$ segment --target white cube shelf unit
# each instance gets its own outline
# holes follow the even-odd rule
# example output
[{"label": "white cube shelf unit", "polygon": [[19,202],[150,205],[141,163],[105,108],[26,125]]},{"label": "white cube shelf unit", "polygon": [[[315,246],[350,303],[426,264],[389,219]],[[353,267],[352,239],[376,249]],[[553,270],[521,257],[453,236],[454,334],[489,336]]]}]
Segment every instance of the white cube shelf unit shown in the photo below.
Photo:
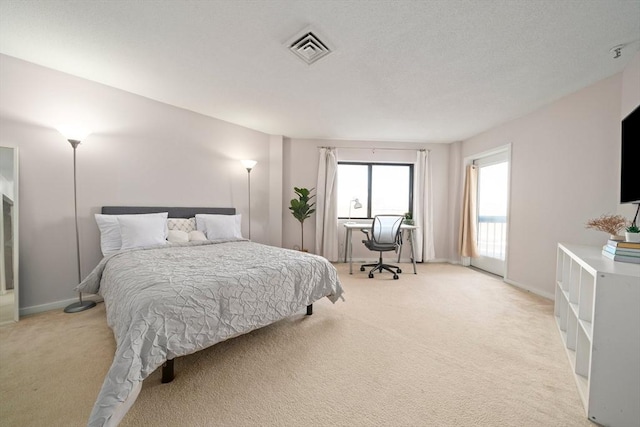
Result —
[{"label": "white cube shelf unit", "polygon": [[592,421],[605,426],[640,426],[640,265],[613,261],[601,255],[602,248],[558,243],[554,313],[587,416]]}]

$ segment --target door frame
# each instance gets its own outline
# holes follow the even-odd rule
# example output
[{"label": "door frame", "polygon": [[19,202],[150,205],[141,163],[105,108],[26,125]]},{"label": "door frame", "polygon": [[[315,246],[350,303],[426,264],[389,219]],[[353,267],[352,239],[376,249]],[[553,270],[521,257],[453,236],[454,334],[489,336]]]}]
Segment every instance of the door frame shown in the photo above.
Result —
[{"label": "door frame", "polygon": [[[496,147],[492,149],[477,153],[464,157],[462,171],[466,170],[467,165],[473,164],[474,160],[477,160],[503,153],[506,153],[507,163],[508,161],[507,174],[508,178],[507,183],[507,195],[508,199],[507,204],[507,218],[506,231],[507,235],[505,247],[504,273],[502,277],[505,280],[508,276],[509,266],[510,232],[510,227],[511,223],[510,219],[511,203],[511,177],[512,149],[512,143],[507,143],[507,144]],[[471,257],[462,257],[461,262],[463,266],[471,266]],[[464,182],[464,178],[461,182]]]}]

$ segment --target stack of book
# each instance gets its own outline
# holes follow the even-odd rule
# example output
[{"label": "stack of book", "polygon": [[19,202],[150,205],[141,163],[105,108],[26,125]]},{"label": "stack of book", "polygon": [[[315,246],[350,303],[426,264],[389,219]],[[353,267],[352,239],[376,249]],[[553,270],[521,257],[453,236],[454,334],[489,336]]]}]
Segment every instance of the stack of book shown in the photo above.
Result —
[{"label": "stack of book", "polygon": [[602,254],[608,258],[616,261],[640,264],[640,243],[636,242],[624,242],[609,240],[607,244],[603,247]]}]

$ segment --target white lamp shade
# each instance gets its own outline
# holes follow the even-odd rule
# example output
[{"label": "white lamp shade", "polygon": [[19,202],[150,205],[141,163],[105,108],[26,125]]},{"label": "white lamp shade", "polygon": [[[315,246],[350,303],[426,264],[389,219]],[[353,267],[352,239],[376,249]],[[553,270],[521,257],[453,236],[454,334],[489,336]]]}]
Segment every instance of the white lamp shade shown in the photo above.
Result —
[{"label": "white lamp shade", "polygon": [[68,140],[82,141],[92,132],[85,128],[79,127],[69,126],[61,126],[56,129]]},{"label": "white lamp shade", "polygon": [[247,169],[252,169],[257,163],[257,161],[251,160],[241,160],[242,165]]}]

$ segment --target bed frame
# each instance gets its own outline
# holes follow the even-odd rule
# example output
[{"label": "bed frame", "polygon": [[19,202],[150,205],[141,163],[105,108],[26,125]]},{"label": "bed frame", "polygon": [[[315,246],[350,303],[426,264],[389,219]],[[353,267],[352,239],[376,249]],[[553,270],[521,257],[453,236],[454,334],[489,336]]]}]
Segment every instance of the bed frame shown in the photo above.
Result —
[{"label": "bed frame", "polygon": [[[103,206],[101,210],[101,214],[112,215],[135,214],[140,214],[168,212],[168,218],[191,218],[198,214],[211,214],[236,215],[236,208],[193,207],[151,207],[129,206]],[[174,359],[168,359],[162,366],[162,376],[161,383],[167,383],[172,382],[175,376],[174,371]],[[306,309],[306,315],[313,315],[313,304],[309,304]]]}]

